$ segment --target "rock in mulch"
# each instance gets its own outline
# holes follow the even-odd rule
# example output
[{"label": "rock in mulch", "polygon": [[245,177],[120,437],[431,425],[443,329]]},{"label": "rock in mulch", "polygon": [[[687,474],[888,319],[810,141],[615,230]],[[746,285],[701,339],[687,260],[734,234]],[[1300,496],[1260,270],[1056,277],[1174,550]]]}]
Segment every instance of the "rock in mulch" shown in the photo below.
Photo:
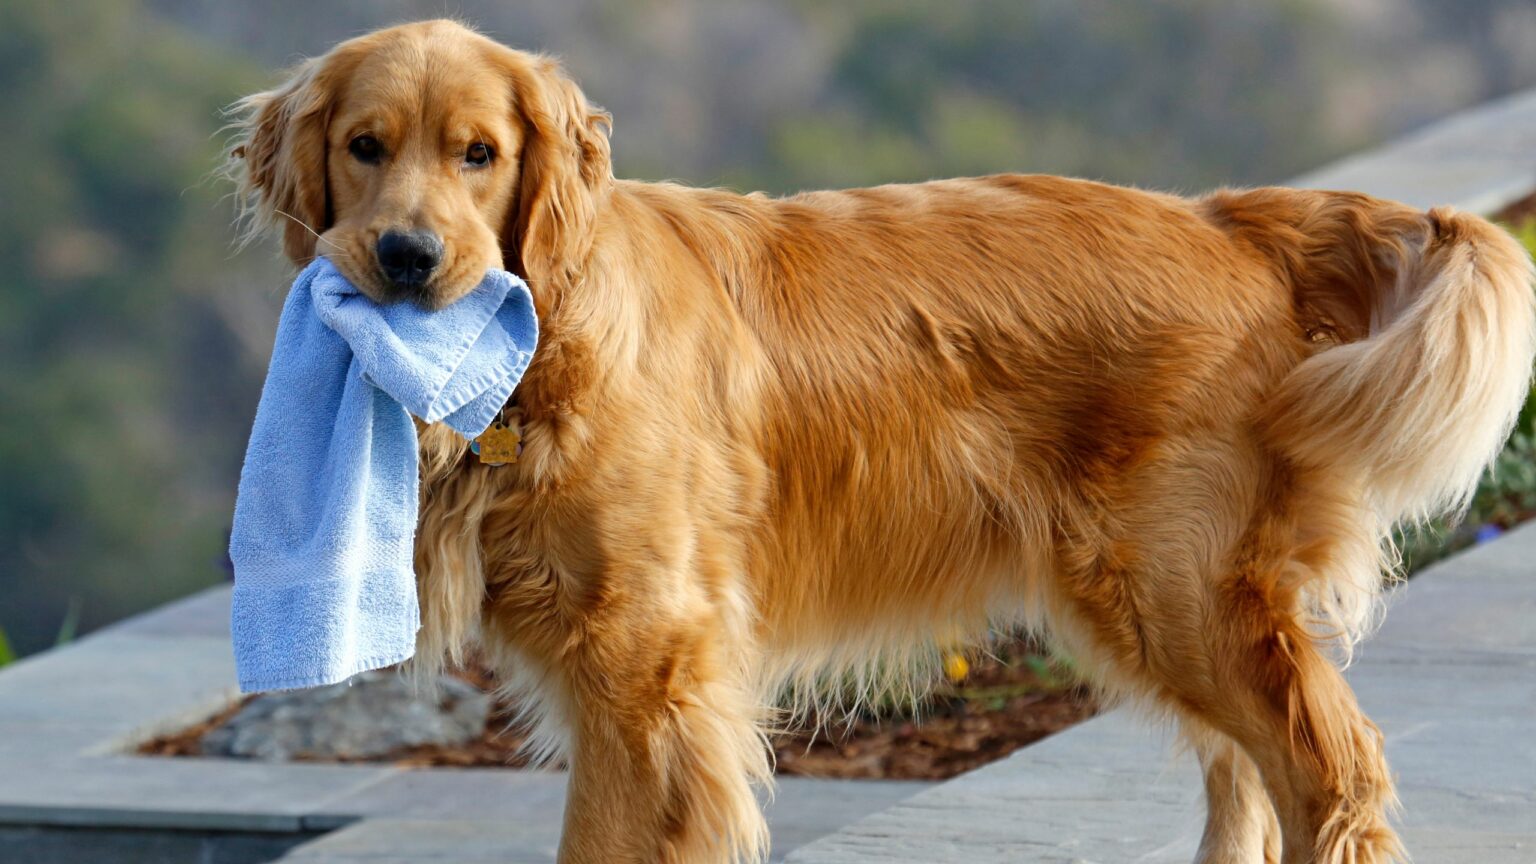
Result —
[{"label": "rock in mulch", "polygon": [[457,678],[443,675],[436,694],[415,691],[410,681],[392,671],[362,673],[348,682],[327,687],[267,694],[251,699],[225,723],[205,733],[199,743],[203,755],[231,756],[269,761],[306,760],[357,760],[377,758],[407,748],[427,746],[458,746],[481,737],[493,707],[492,696]]}]

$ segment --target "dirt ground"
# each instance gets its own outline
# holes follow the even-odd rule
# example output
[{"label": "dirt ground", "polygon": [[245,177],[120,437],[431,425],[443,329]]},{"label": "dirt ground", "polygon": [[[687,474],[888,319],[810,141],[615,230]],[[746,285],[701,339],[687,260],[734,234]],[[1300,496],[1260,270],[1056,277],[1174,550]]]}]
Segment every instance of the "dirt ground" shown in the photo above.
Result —
[{"label": "dirt ground", "polygon": [[[1035,645],[1022,639],[996,644],[988,656],[968,656],[963,675],[952,674],[915,711],[887,710],[878,713],[863,711],[851,717],[811,718],[801,729],[775,736],[776,771],[782,775],[859,779],[945,779],[1006,756],[1018,748],[1093,716],[1097,708],[1089,693],[1072,682],[1070,671],[1046,658]],[[407,766],[520,767],[527,763],[519,753],[525,736],[507,725],[515,706],[499,703],[480,738],[464,746],[408,748],[374,760]],[[241,700],[195,726],[146,742],[139,751],[150,756],[200,756],[200,737],[232,716],[245,703]],[[459,673],[467,680],[487,688],[493,683],[484,670],[472,669]]]}]

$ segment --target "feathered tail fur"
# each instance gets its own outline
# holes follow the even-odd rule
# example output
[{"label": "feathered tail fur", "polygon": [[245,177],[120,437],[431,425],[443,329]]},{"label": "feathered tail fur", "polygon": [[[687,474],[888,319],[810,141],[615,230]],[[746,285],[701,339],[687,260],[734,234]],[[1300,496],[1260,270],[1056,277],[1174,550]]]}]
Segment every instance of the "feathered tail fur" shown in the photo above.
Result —
[{"label": "feathered tail fur", "polygon": [[1512,237],[1484,219],[1444,207],[1425,212],[1358,194],[1281,190],[1216,195],[1211,203],[1231,219],[1245,219],[1256,229],[1246,234],[1287,272],[1295,288],[1298,320],[1323,348],[1289,373],[1270,399],[1263,422],[1273,444],[1301,466],[1326,470],[1357,480],[1369,505],[1385,524],[1458,512],[1467,505],[1483,471],[1498,454],[1529,392],[1536,345],[1536,306],[1530,257]]}]

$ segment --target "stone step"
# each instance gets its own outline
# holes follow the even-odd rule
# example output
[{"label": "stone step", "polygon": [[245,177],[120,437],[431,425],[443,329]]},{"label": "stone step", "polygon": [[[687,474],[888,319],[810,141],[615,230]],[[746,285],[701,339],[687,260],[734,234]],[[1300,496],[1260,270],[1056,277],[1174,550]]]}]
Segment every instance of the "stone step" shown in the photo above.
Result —
[{"label": "stone step", "polygon": [[[514,800],[486,803],[471,783],[443,777],[440,771],[401,775],[391,786],[373,789],[350,804],[378,815],[338,830],[291,850],[279,864],[354,864],[364,861],[382,864],[425,864],[451,861],[463,864],[552,864],[558,844],[563,808],[564,775],[553,774],[547,789],[527,789]],[[935,784],[897,781],[849,781],[784,778],[766,808],[775,862],[806,843],[871,814],[885,809]]]}]

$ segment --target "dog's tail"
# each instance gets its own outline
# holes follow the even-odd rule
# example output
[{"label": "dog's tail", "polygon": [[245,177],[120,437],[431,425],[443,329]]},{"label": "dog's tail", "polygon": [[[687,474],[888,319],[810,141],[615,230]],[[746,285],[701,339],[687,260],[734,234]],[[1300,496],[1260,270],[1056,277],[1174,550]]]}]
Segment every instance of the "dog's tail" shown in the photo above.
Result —
[{"label": "dog's tail", "polygon": [[1369,505],[1385,523],[1458,512],[1466,506],[1485,468],[1497,456],[1529,393],[1536,342],[1536,300],[1531,259],[1512,237],[1483,219],[1446,208],[1424,212],[1359,194],[1266,189],[1218,194],[1207,203],[1234,234],[1270,256],[1293,285],[1297,320],[1320,350],[1297,365],[1281,382],[1265,406],[1261,425],[1273,444],[1299,465],[1325,470],[1360,484]]}]

